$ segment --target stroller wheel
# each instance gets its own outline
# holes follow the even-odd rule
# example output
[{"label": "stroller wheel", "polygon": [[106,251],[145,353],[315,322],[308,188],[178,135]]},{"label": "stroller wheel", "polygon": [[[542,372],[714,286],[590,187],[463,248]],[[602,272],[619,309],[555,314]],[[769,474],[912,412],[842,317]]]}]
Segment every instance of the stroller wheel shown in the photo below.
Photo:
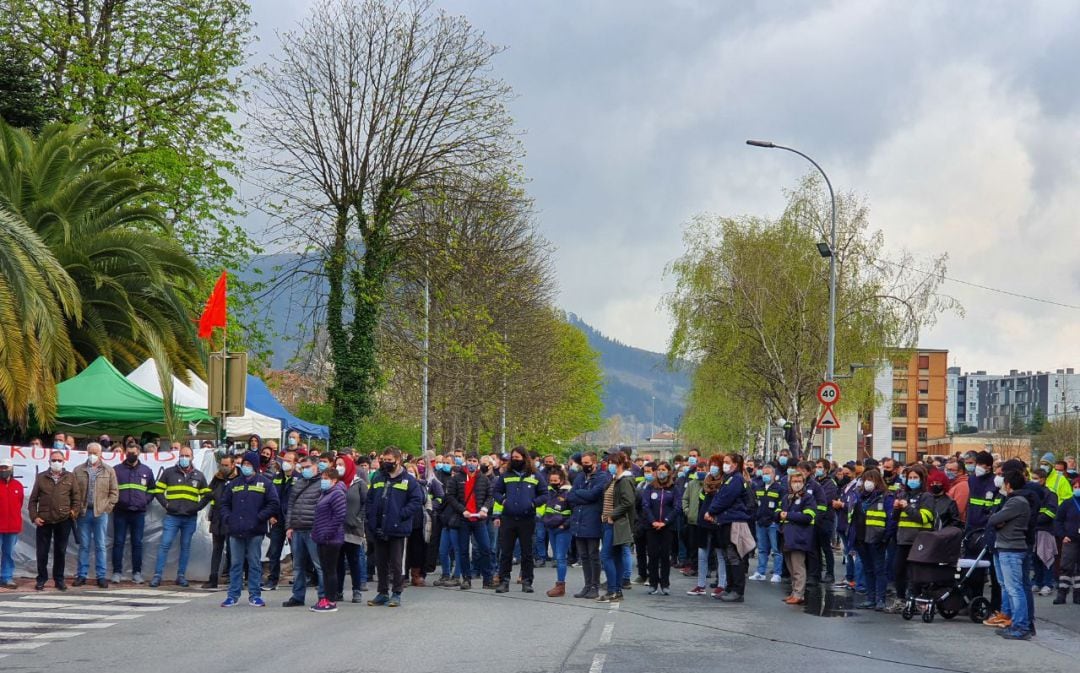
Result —
[{"label": "stroller wheel", "polygon": [[934,622],[935,612],[932,604],[922,615],[922,619],[924,623],[930,623]]},{"label": "stroller wheel", "polygon": [[969,607],[969,615],[971,620],[976,623],[981,623],[990,617],[991,612],[990,603],[985,597],[979,596],[972,600]]},{"label": "stroller wheel", "polygon": [[947,609],[948,608],[941,607],[938,611],[941,616],[947,620],[950,620],[956,617],[959,613],[959,611]]},{"label": "stroller wheel", "polygon": [[910,603],[905,604],[902,610],[901,615],[904,620],[910,621],[914,617],[914,612]]}]

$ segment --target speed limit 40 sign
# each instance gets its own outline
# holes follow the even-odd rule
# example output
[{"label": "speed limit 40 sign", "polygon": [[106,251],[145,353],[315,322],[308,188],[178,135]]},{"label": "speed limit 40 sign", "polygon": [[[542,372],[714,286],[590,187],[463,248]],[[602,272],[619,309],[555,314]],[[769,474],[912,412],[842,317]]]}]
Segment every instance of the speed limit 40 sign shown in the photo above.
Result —
[{"label": "speed limit 40 sign", "polygon": [[837,403],[840,398],[840,388],[835,382],[827,381],[821,384],[817,391],[817,398],[821,404],[828,407]]}]

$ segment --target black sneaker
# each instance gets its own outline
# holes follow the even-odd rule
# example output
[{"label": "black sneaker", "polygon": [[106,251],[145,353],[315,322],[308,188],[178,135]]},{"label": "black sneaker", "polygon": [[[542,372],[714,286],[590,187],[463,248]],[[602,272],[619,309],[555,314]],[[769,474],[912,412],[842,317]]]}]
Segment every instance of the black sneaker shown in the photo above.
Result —
[{"label": "black sneaker", "polygon": [[522,587],[522,593],[534,593],[534,590],[530,582],[523,582]]},{"label": "black sneaker", "polygon": [[104,578],[100,578],[98,579],[97,580],[97,584],[100,588],[104,589],[108,588],[109,584],[108,580]]},{"label": "black sneaker", "polygon": [[622,584],[622,588],[627,590],[632,589],[632,584],[630,580],[628,579],[624,579]]},{"label": "black sneaker", "polygon": [[43,591],[45,587],[45,582],[40,581],[36,581],[34,589],[35,588],[36,591]]},{"label": "black sneaker", "polygon": [[501,582],[495,590],[495,593],[507,593],[509,590],[509,582]]},{"label": "black sneaker", "polygon": [[86,577],[76,577],[72,584],[75,587],[80,587],[86,584]]},{"label": "black sneaker", "polygon": [[593,586],[588,588],[585,594],[582,598],[587,599],[597,599],[599,595],[598,587]]},{"label": "black sneaker", "polygon": [[471,590],[472,586],[470,579],[462,579],[459,584],[459,590]]},{"label": "black sneaker", "polygon": [[292,597],[289,598],[289,599],[283,602],[282,607],[300,607],[304,605],[304,601],[299,601]]},{"label": "black sneaker", "polygon": [[55,588],[59,591],[63,592],[67,590],[67,588],[66,584],[62,581],[56,581],[55,584]]}]

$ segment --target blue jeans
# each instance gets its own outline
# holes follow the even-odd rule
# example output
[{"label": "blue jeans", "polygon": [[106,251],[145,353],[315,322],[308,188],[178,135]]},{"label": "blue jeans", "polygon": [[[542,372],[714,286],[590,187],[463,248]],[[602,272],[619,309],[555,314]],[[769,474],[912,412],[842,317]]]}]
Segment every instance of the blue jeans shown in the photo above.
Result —
[{"label": "blue jeans", "polygon": [[78,519],[78,530],[80,547],[78,552],[77,577],[85,579],[88,575],[91,540],[94,545],[95,575],[98,580],[106,578],[106,532],[109,519],[109,514],[94,515],[90,510]]},{"label": "blue jeans", "polygon": [[440,563],[442,570],[442,575],[456,578],[460,577],[460,565],[454,567],[451,555],[451,550],[454,550],[455,557],[458,553],[457,551],[458,546],[457,539],[457,529],[452,529],[444,526],[440,531],[439,550]]},{"label": "blue jeans", "polygon": [[774,523],[767,526],[758,523],[756,527],[757,549],[757,573],[761,575],[767,575],[768,561],[770,554],[773,560],[773,574],[779,575],[782,571],[783,565],[782,553],[778,544],[778,525]]},{"label": "blue jeans", "polygon": [[[261,572],[254,571],[261,568],[261,561],[263,536],[259,535],[248,538],[229,536],[229,546],[231,559],[228,597],[235,600],[239,598],[242,592],[243,576],[245,564],[251,569],[248,573],[248,587],[249,599],[261,596]],[[305,574],[300,570],[300,575]]]},{"label": "blue jeans", "polygon": [[[470,579],[475,576],[480,576],[486,584],[492,581],[491,549],[488,545],[490,539],[487,520],[465,522],[457,529],[453,530],[452,539],[456,539],[454,548],[458,563],[458,569],[463,579]],[[470,543],[474,543],[478,554],[476,559],[478,566],[473,568],[473,558],[470,552]]]},{"label": "blue jeans", "polygon": [[842,538],[842,542],[844,551],[845,569],[845,580],[849,582],[854,582],[857,591],[863,591],[865,588],[865,577],[862,558],[857,549],[855,543],[849,543],[846,533]]},{"label": "blue jeans", "polygon": [[160,578],[163,572],[170,549],[178,534],[180,538],[180,550],[177,577],[185,577],[191,548],[191,540],[196,528],[196,516],[182,516],[166,515],[163,522],[163,533],[156,560],[154,576]]},{"label": "blue jeans", "polygon": [[123,510],[115,510],[112,514],[113,524],[112,573],[120,574],[123,570],[123,555],[126,540],[130,532],[132,568],[133,573],[138,573],[142,571],[143,541],[146,513]]},{"label": "blue jeans", "polygon": [[622,545],[623,551],[623,578],[624,582],[628,581],[631,579],[633,568],[633,553],[631,547],[628,543],[627,545]]},{"label": "blue jeans", "polygon": [[614,528],[613,524],[603,523],[602,527],[601,558],[604,569],[608,593],[613,594],[621,591],[625,570],[625,552],[629,549],[628,545],[613,546],[613,534]]},{"label": "blue jeans", "polygon": [[557,582],[565,582],[567,570],[567,554],[573,536],[568,529],[553,529],[548,532],[552,547],[557,570]]},{"label": "blue jeans", "polygon": [[1032,554],[1032,561],[1034,568],[1034,577],[1031,585],[1037,588],[1046,587],[1056,588],[1058,583],[1054,571],[1054,566],[1047,567],[1035,554]]},{"label": "blue jeans", "polygon": [[886,592],[888,581],[886,559],[886,545],[882,544],[873,545],[862,543],[858,545],[858,550],[864,575],[864,583],[868,602],[873,602],[877,604],[884,604],[886,599]]},{"label": "blue jeans", "polygon": [[311,538],[311,531],[298,531],[294,530],[292,534],[291,545],[293,560],[293,572],[292,599],[304,603],[307,586],[307,564],[309,559],[314,566],[318,577],[317,595],[319,599],[325,598],[324,576],[316,544]]},{"label": "blue jeans", "polygon": [[996,553],[995,571],[1002,586],[1002,612],[1012,620],[1011,630],[1021,633],[1029,631],[1031,627],[1028,606],[1028,600],[1031,595],[1024,573],[1026,551],[1016,551],[1000,550]]},{"label": "blue jeans", "polygon": [[542,520],[538,517],[534,534],[534,562],[546,562],[548,557],[547,553],[548,547],[548,539],[549,531],[543,524]]},{"label": "blue jeans", "polygon": [[18,533],[0,533],[0,583],[9,583],[13,581],[13,576],[15,564],[13,556],[14,550],[18,537]]}]

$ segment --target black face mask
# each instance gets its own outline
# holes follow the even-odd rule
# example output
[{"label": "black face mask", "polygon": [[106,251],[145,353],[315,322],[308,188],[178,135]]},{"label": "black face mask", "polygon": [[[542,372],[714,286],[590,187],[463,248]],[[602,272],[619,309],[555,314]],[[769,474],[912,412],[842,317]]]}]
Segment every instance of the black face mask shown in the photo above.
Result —
[{"label": "black face mask", "polygon": [[486,473],[490,471],[490,469],[491,469],[489,465],[481,465],[480,469],[482,473]]},{"label": "black face mask", "polygon": [[393,473],[396,468],[396,463],[393,461],[380,461],[380,469],[385,473],[389,475]]},{"label": "black face mask", "polygon": [[883,477],[887,480],[893,478],[893,472],[888,470],[884,470],[886,471],[883,471]]},{"label": "black face mask", "polygon": [[515,471],[522,471],[525,464],[523,460],[511,460],[510,465],[511,469]]},{"label": "black face mask", "polygon": [[583,473],[588,474],[592,473],[595,466],[591,465],[587,465],[583,464],[582,469]]},{"label": "black face mask", "polygon": [[135,464],[139,459],[139,453],[127,453],[125,462],[129,464]]},{"label": "black face mask", "polygon": [[4,469],[0,471],[0,480],[5,480],[10,479],[13,473],[10,469]]},{"label": "black face mask", "polygon": [[939,495],[944,492],[944,486],[940,484],[934,484],[930,486],[930,491],[932,494]]}]

